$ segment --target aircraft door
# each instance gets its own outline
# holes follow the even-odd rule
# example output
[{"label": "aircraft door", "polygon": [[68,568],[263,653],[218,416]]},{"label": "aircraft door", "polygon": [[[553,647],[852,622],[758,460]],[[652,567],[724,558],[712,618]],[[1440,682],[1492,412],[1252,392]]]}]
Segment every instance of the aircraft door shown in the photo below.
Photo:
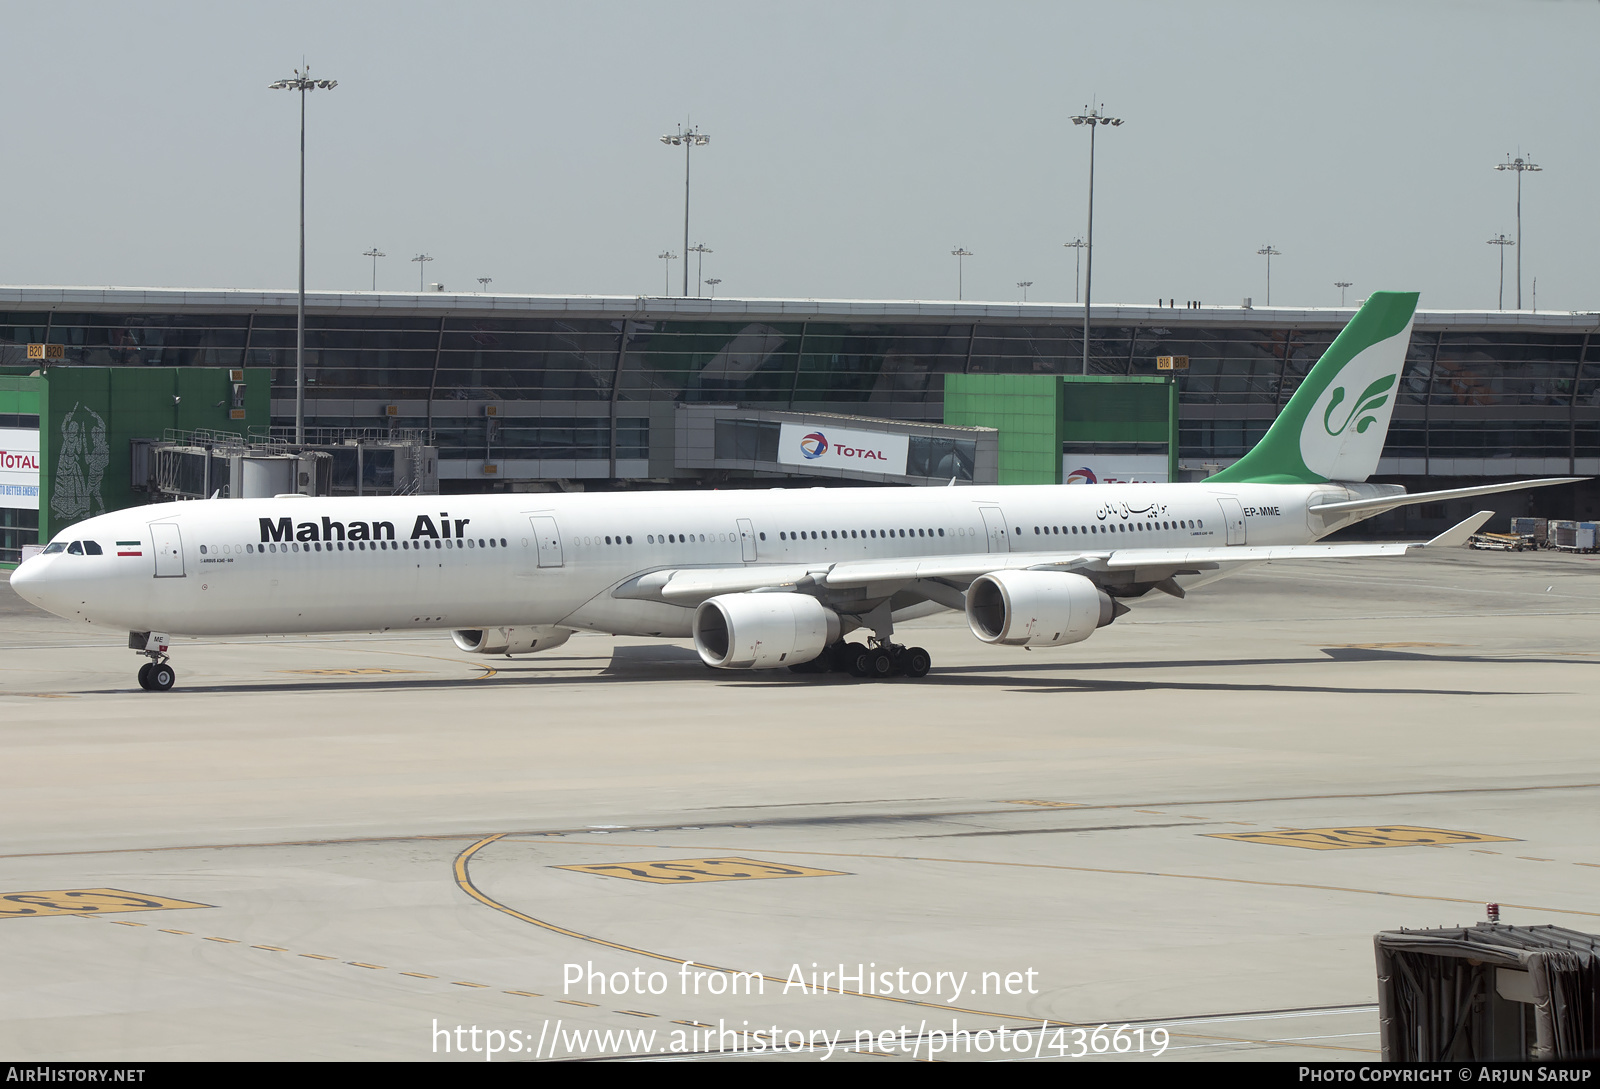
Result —
[{"label": "aircraft door", "polygon": [[538,546],[538,567],[563,567],[563,552],[558,528],[554,518],[547,516],[530,516],[530,522]]},{"label": "aircraft door", "polygon": [[982,507],[980,510],[986,529],[989,552],[1007,552],[1011,550],[1009,533],[1003,513],[998,507]]},{"label": "aircraft door", "polygon": [[757,559],[756,544],[756,537],[751,520],[740,518],[737,522],[740,537],[742,558],[743,562],[753,562]]},{"label": "aircraft door", "polygon": [[152,536],[153,549],[155,553],[155,577],[184,577],[185,573],[181,537],[178,525],[170,523],[156,523],[149,526]]},{"label": "aircraft door", "polygon": [[1245,517],[1240,503],[1236,499],[1219,497],[1218,502],[1222,509],[1226,530],[1227,546],[1247,544],[1247,537]]}]

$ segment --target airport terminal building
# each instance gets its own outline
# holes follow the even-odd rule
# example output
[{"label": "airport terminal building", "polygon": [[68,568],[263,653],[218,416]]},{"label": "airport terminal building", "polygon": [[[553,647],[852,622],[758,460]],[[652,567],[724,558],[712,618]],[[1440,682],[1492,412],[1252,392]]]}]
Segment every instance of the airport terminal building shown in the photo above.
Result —
[{"label": "airport terminal building", "polygon": [[[438,451],[438,486],[445,492],[663,486],[774,486],[787,482],[1009,483],[1072,479],[1074,457],[1155,455],[1167,479],[1197,479],[1238,458],[1256,441],[1355,309],[1095,305],[1089,355],[1091,376],[1155,379],[1160,356],[1187,357],[1187,369],[1169,372],[1176,394],[1175,448],[1156,450],[1145,435],[1046,436],[1047,454],[1018,476],[1007,438],[1038,414],[1035,380],[1083,373],[1082,307],[1045,303],[524,296],[436,292],[307,294],[306,427],[316,435],[422,433]],[[1418,311],[1380,477],[1419,490],[1521,476],[1600,475],[1600,312]],[[292,292],[0,287],[0,375],[27,376],[46,368],[245,368],[270,377],[270,429],[281,437],[294,423],[296,295]],[[947,413],[947,389],[970,389],[979,376],[1013,376],[985,419]],[[1600,501],[1592,484],[1522,499],[1552,517],[1594,518]],[[812,457],[799,443],[830,427],[880,456],[855,463]],[[1422,508],[1409,515],[1421,529],[1450,513]],[[28,429],[28,412],[7,412],[7,435]],[[48,360],[29,359],[29,345],[54,346]],[[6,527],[25,529],[26,518],[8,510]]]}]

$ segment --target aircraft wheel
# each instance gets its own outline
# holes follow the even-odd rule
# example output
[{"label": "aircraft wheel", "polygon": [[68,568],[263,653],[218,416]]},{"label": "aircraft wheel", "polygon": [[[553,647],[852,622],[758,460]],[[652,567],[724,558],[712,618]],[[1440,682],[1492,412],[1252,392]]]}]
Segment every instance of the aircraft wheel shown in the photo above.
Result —
[{"label": "aircraft wheel", "polygon": [[845,663],[848,670],[852,675],[858,678],[864,678],[870,676],[870,661],[871,653],[866,646],[858,643],[849,645]]},{"label": "aircraft wheel", "polygon": [[906,677],[917,678],[925,677],[931,667],[931,657],[925,649],[918,647],[913,647],[906,650],[902,655],[900,661],[900,668]]},{"label": "aircraft wheel", "polygon": [[873,679],[883,679],[891,676],[894,670],[893,660],[887,649],[869,650],[866,656],[867,676]]},{"label": "aircraft wheel", "polygon": [[149,676],[149,688],[153,691],[169,691],[175,683],[175,672],[169,664],[161,663],[152,666]]},{"label": "aircraft wheel", "polygon": [[148,662],[140,667],[137,676],[138,682],[141,688],[147,691],[151,691],[150,674],[153,668],[154,663]]}]

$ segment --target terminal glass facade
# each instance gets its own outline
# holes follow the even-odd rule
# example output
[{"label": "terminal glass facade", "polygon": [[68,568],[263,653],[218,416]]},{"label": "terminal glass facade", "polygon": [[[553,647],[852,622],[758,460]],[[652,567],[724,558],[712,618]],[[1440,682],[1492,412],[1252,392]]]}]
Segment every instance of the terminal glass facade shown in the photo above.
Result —
[{"label": "terminal glass facade", "polygon": [[[945,375],[1069,375],[1081,372],[1081,319],[1038,320],[1021,306],[1013,319],[989,304],[975,321],[896,318],[893,304],[876,305],[881,317],[764,315],[749,301],[731,318],[709,303],[705,314],[582,314],[579,300],[563,300],[562,314],[550,315],[550,300],[508,301],[475,310],[449,296],[420,296],[402,313],[314,304],[306,319],[308,427],[430,428],[440,449],[442,477],[451,462],[520,459],[610,464],[618,477],[663,474],[613,468],[650,457],[653,429],[671,424],[655,407],[677,403],[733,403],[757,408],[842,413],[910,421],[942,422]],[[1600,453],[1600,340],[1571,320],[1553,331],[1537,315],[1493,314],[1494,326],[1419,313],[1385,456],[1392,471],[1412,475],[1509,475],[1530,470],[1518,460],[1541,459],[1540,471],[1587,472]],[[1310,320],[1245,310],[1220,321],[1217,312],[1119,308],[1122,318],[1094,327],[1089,368],[1094,375],[1151,375],[1158,355],[1187,355],[1190,368],[1178,373],[1180,459],[1188,465],[1227,464],[1254,444],[1344,323],[1345,313],[1319,313]],[[99,292],[100,309],[0,309],[0,370],[28,374],[27,343],[61,344],[66,365],[121,367],[263,367],[271,370],[274,425],[292,425],[295,371],[293,296],[252,296],[280,302],[229,311],[219,306],[150,308],[152,292]],[[453,488],[483,487],[464,475]]]}]

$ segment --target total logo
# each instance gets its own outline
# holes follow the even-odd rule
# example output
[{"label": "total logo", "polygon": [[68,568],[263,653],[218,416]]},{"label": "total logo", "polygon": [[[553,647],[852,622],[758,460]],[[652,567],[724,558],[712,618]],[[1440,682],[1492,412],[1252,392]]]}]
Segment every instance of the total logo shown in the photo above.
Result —
[{"label": "total logo", "polygon": [[1067,474],[1065,484],[1095,484],[1099,481],[1093,471],[1087,467],[1081,467]]},{"label": "total logo", "polygon": [[39,471],[38,454],[31,452],[15,452],[0,450],[0,468],[18,470],[28,470]]},{"label": "total logo", "polygon": [[824,434],[820,432],[812,432],[800,439],[800,449],[803,456],[810,461],[821,457],[831,449],[835,457],[851,459],[862,459],[882,461],[888,461],[886,454],[881,450],[847,446],[843,444],[830,445]]}]

